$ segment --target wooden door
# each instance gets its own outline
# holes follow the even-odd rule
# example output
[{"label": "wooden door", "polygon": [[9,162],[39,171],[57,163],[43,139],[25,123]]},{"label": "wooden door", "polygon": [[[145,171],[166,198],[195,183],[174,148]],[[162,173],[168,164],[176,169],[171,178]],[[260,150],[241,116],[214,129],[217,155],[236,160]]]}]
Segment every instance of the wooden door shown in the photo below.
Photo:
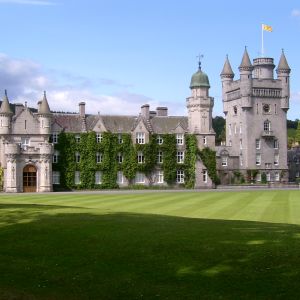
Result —
[{"label": "wooden door", "polygon": [[23,172],[23,192],[36,192],[37,184],[37,174],[35,166],[31,165],[28,165],[24,167]]}]

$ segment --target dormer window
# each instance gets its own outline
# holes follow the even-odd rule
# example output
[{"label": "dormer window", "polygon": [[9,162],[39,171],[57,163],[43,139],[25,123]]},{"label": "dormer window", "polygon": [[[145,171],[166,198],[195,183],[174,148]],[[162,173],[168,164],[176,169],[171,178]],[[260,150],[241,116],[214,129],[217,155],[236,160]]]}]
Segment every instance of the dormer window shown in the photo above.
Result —
[{"label": "dormer window", "polygon": [[176,144],[179,145],[183,145],[184,143],[184,134],[180,133],[176,134]]},{"label": "dormer window", "polygon": [[145,144],[145,133],[141,132],[137,132],[136,135],[136,143],[139,144]]},{"label": "dormer window", "polygon": [[96,136],[96,141],[97,143],[101,143],[103,138],[102,134],[101,133],[97,133]]}]

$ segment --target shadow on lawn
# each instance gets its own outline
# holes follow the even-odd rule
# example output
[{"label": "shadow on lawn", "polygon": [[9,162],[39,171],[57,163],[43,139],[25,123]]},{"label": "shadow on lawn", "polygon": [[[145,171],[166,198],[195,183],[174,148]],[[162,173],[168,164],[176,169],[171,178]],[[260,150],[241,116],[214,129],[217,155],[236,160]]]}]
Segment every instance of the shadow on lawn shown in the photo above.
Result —
[{"label": "shadow on lawn", "polygon": [[251,222],[196,219],[153,215],[131,214],[124,213],[101,215],[91,214],[92,210],[80,211],[72,213],[59,207],[45,207],[14,205],[0,205],[0,217],[4,216],[9,225],[0,228],[0,299],[168,299],[298,299],[300,292],[300,226]]}]

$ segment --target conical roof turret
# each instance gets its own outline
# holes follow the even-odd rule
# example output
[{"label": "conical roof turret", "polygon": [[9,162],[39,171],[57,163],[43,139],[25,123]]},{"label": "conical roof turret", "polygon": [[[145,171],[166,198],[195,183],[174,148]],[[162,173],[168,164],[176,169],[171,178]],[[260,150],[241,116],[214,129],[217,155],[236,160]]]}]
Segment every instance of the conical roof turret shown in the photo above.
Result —
[{"label": "conical roof turret", "polygon": [[242,71],[252,71],[253,69],[253,67],[250,60],[247,50],[246,46],[245,49],[243,56],[242,61],[239,67],[239,70]]},{"label": "conical roof turret", "polygon": [[5,89],[5,94],[3,99],[0,111],[1,114],[13,114],[10,108],[9,101],[7,96],[7,92]]},{"label": "conical roof turret", "polygon": [[51,114],[51,113],[47,99],[45,90],[44,93],[44,95],[40,105],[40,108],[38,113],[41,114]]},{"label": "conical roof turret", "polygon": [[227,54],[223,69],[220,75],[223,78],[233,78],[234,76],[234,74],[231,67],[228,57],[228,56]]},{"label": "conical roof turret", "polygon": [[282,50],[281,56],[278,64],[277,73],[279,72],[290,73],[291,70],[289,66],[286,58],[284,52],[284,50]]}]

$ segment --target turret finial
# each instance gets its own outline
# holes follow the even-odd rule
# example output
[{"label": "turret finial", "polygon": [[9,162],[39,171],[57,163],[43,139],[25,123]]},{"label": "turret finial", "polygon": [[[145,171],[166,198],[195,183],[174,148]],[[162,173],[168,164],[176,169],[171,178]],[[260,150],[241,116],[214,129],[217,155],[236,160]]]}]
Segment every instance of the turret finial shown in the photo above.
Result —
[{"label": "turret finial", "polygon": [[201,59],[205,56],[201,54],[200,54],[197,56],[198,60],[198,68],[201,72],[201,62],[202,64]]}]

